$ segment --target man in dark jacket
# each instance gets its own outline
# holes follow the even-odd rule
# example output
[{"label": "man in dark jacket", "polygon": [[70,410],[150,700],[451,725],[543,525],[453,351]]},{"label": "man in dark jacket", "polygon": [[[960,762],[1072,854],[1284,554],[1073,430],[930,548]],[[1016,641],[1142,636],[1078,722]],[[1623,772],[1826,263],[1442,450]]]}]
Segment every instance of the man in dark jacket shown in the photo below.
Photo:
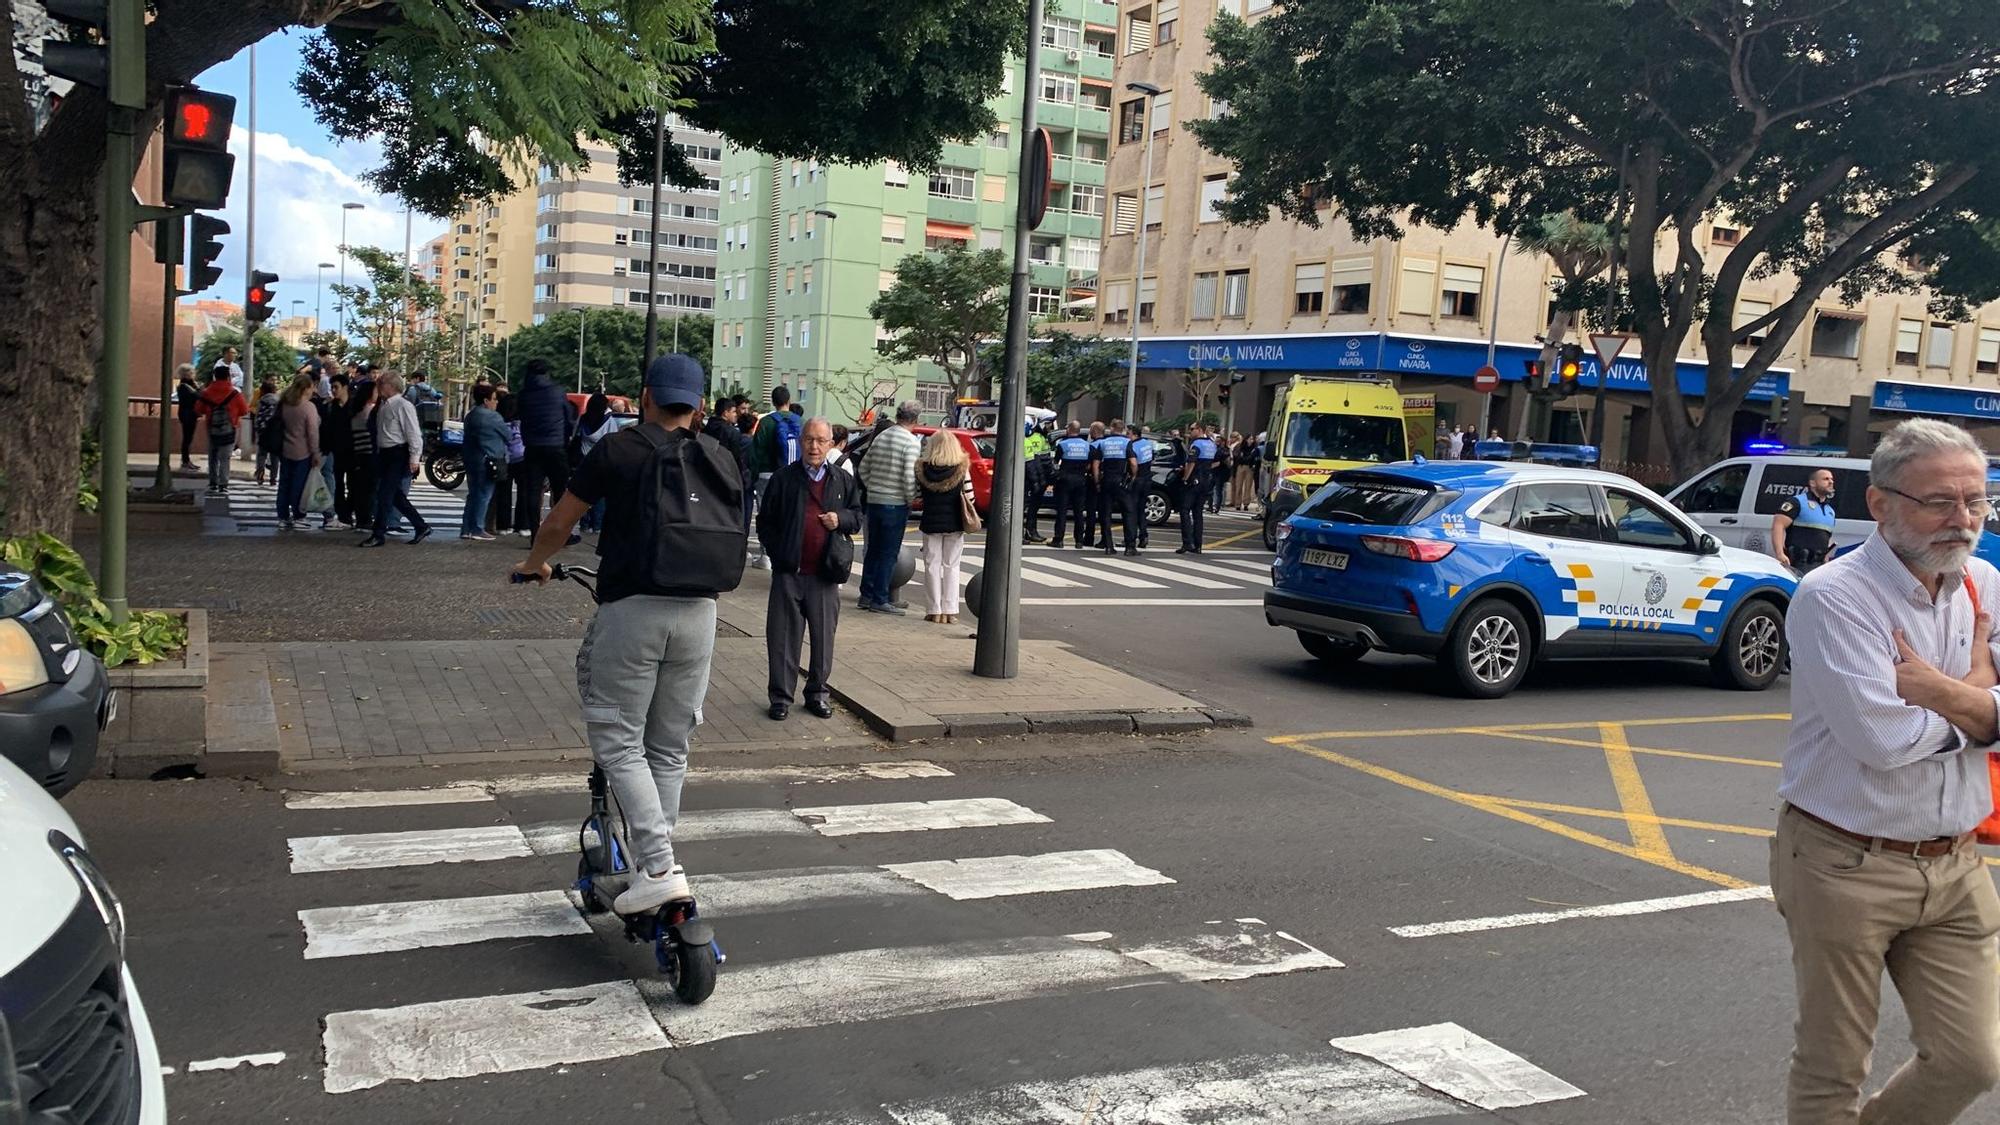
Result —
[{"label": "man in dark jacket", "polygon": [[798,678],[802,643],[810,633],[811,658],[804,690],[806,710],[820,719],[832,716],[828,690],[838,612],[838,587],[850,577],[853,561],[852,534],[861,528],[860,488],[851,475],[833,469],[826,461],[833,442],[830,423],[819,417],[806,422],[800,436],[800,459],[772,474],[757,514],[756,532],[771,569],[771,589],[767,610],[766,635],[769,666],[769,715],[780,722],[788,716]]},{"label": "man in dark jacket", "polygon": [[703,430],[734,454],[744,485],[743,523],[746,533],[750,530],[754,501],[754,482],[749,471],[750,436],[740,428],[740,406],[736,398],[722,397],[716,400],[716,412],[710,415]]},{"label": "man in dark jacket", "polygon": [[526,379],[518,396],[522,439],[525,451],[521,467],[524,482],[517,504],[516,528],[538,528],[542,518],[542,493],[546,487],[553,499],[561,497],[567,488],[569,473],[567,446],[575,426],[566,394],[549,378],[546,361],[535,359],[525,365]]}]

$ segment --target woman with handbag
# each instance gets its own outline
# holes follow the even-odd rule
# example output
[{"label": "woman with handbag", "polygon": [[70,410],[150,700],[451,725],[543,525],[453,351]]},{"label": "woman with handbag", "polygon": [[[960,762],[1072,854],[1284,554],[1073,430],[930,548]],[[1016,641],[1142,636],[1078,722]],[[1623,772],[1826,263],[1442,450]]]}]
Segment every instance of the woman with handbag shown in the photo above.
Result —
[{"label": "woman with handbag", "polygon": [[500,475],[505,475],[510,429],[493,407],[497,390],[488,383],[478,383],[472,389],[473,406],[463,419],[463,456],[468,492],[462,515],[460,536],[462,540],[492,541],[498,538],[485,530],[486,516]]},{"label": "woman with handbag", "polygon": [[924,441],[916,468],[917,483],[924,502],[920,522],[927,602],[927,622],[954,625],[961,594],[960,561],[966,532],[981,529],[969,473],[969,457],[955,434],[941,428]]}]

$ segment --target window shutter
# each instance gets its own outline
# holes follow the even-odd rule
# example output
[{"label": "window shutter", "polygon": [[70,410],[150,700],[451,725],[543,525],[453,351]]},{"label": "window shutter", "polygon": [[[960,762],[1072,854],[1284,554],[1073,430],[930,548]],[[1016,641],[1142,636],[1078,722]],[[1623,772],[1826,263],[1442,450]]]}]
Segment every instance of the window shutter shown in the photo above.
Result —
[{"label": "window shutter", "polygon": [[1437,263],[1431,260],[1406,258],[1401,261],[1401,283],[1398,298],[1397,310],[1399,314],[1428,317],[1433,313],[1433,292]]},{"label": "window shutter", "polygon": [[1114,198],[1113,233],[1122,234],[1131,233],[1135,230],[1137,222],[1138,202],[1134,195],[1121,193]]}]

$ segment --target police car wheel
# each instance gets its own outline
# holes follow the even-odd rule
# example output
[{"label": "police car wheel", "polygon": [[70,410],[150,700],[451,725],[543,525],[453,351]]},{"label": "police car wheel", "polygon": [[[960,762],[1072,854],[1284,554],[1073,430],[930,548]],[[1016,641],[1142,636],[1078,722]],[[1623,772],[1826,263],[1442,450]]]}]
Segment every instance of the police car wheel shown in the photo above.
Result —
[{"label": "police car wheel", "polygon": [[1472,698],[1497,698],[1510,693],[1525,678],[1532,656],[1532,640],[1522,613],[1512,605],[1499,599],[1487,599],[1474,604],[1464,613],[1450,635],[1440,659],[1462,693]]},{"label": "police car wheel", "polygon": [[1739,609],[1725,630],[1722,642],[1711,663],[1718,685],[1748,692],[1764,690],[1772,686],[1784,669],[1786,658],[1782,613],[1773,603],[1761,599],[1749,603]]},{"label": "police car wheel", "polygon": [[1331,665],[1343,665],[1355,662],[1369,651],[1368,645],[1341,641],[1324,635],[1299,631],[1297,635],[1302,646],[1310,655],[1319,661]]}]

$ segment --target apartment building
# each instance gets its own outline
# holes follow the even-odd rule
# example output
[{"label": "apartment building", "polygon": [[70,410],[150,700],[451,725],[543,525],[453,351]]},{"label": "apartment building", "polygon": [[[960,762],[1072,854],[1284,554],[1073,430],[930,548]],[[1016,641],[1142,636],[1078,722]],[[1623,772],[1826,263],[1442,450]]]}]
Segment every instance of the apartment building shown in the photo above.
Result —
[{"label": "apartment building", "polygon": [[[732,149],[724,157],[714,363],[717,389],[762,397],[779,384],[792,389],[811,411],[851,422],[872,403],[916,397],[933,418],[949,409],[953,389],[942,373],[929,363],[890,365],[875,350],[882,336],[868,306],[892,284],[897,263],[908,255],[955,246],[1012,252],[1021,138],[1018,127],[1024,72],[1019,59],[1010,61],[993,108],[1000,122],[987,136],[946,145],[939,170],[926,176],[894,164],[827,166]],[[1036,95],[1038,125],[1049,130],[1056,156],[1049,212],[1031,238],[1031,312],[1046,318],[1088,301],[1095,290],[1105,208],[1104,177],[1109,148],[1116,9],[1099,0],[1051,0],[1045,22]]]},{"label": "apartment building", "polygon": [[500,199],[472,204],[453,217],[443,234],[426,243],[414,268],[443,291],[444,304],[431,325],[463,343],[467,360],[475,362],[485,346],[530,323],[533,311],[533,244],[537,194],[534,185],[526,185]]},{"label": "apartment building", "polygon": [[[579,173],[559,173],[543,168],[533,192],[532,279],[532,322],[537,323],[553,312],[580,307],[620,307],[645,312],[652,250],[651,185],[620,185],[615,152],[608,148],[586,146],[591,166]],[[723,156],[720,136],[696,130],[670,115],[671,138],[705,179],[701,187],[690,189],[662,186],[657,298],[663,318],[681,311],[711,313],[716,299],[719,179]]]},{"label": "apartment building", "polygon": [[[1330,210],[1318,228],[1287,220],[1250,228],[1224,223],[1215,213],[1233,168],[1203,149],[1184,123],[1230,112],[1199,91],[1195,76],[1210,66],[1206,29],[1220,7],[1254,21],[1271,9],[1271,0],[1126,0],[1120,4],[1115,145],[1108,166],[1111,203],[1097,331],[1123,336],[1137,323],[1142,349],[1138,416],[1159,418],[1190,408],[1186,372],[1224,365],[1236,377],[1227,424],[1251,432],[1265,428],[1276,387],[1298,372],[1384,372],[1407,392],[1435,394],[1440,422],[1518,433],[1527,402],[1520,381],[1547,325],[1554,266],[1542,257],[1508,252],[1499,238],[1469,225],[1447,233],[1413,227],[1402,241],[1358,242]],[[1792,442],[1867,449],[1874,434],[1912,411],[1959,417],[2000,449],[2000,304],[1985,306],[1969,324],[1947,324],[1928,317],[1924,294],[1880,294],[1849,307],[1828,293],[1739,412],[1734,429],[1747,436],[1774,422]],[[1611,462],[1654,466],[1666,461],[1663,435],[1652,415],[1647,371],[1629,354],[1615,363],[1608,378],[1604,457]],[[1788,297],[1786,277],[1747,282],[1736,310],[1737,323],[1748,323]],[[1698,338],[1690,338],[1674,376],[1696,402],[1703,395],[1705,362]],[[1577,441],[1589,432],[1587,395],[1557,405],[1555,437]],[[1698,232],[1713,269],[1741,235],[1725,217]],[[1486,360],[1489,334],[1504,385],[1491,399],[1472,390],[1472,375]],[[1163,90],[1151,104],[1129,82],[1151,83]],[[1594,384],[1599,366],[1593,357],[1584,364],[1585,384]],[[1140,237],[1146,239],[1145,273],[1135,270]],[[1148,143],[1152,145],[1151,178],[1142,183]]]}]

